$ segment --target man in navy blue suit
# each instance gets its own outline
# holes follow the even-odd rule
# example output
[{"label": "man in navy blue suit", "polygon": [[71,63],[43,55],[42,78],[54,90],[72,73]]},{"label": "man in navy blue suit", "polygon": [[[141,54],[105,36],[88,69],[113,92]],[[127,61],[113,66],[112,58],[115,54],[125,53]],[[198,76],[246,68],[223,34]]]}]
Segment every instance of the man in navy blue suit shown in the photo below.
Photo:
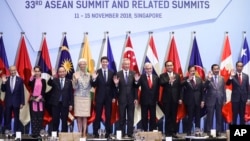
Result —
[{"label": "man in navy blue suit", "polygon": [[67,120],[68,118],[69,110],[70,112],[73,108],[74,103],[73,98],[73,89],[71,80],[65,77],[67,73],[65,68],[63,67],[59,67],[58,70],[58,78],[55,78],[56,74],[55,72],[52,72],[54,77],[48,80],[48,85],[52,86],[51,97],[49,101],[49,102],[52,106],[52,117],[53,131],[57,131],[59,130],[59,126],[60,120],[61,118],[61,132],[68,132]]},{"label": "man in navy blue suit", "polygon": [[98,129],[100,128],[100,124],[102,112],[102,109],[105,108],[105,125],[106,133],[105,137],[109,137],[109,134],[112,133],[111,126],[111,118],[112,102],[115,102],[115,98],[114,91],[115,85],[113,81],[114,72],[112,70],[108,69],[108,66],[109,62],[108,57],[104,56],[101,59],[101,68],[96,71],[96,73],[92,74],[91,85],[96,88],[95,103],[96,103],[95,108],[96,115],[95,120],[93,124],[93,130],[95,137],[98,137]]},{"label": "man in navy blue suit", "polygon": [[2,83],[1,89],[4,93],[5,91],[5,97],[4,101],[5,105],[5,129],[11,130],[11,126],[12,112],[14,113],[14,132],[19,131],[20,129],[20,125],[19,112],[20,110],[23,106],[25,102],[24,99],[24,84],[22,79],[16,75],[17,69],[16,71],[16,66],[10,66],[9,70],[11,75],[10,76],[10,77],[3,76],[2,79],[3,82]]},{"label": "man in navy blue suit", "polygon": [[226,84],[228,85],[232,84],[232,90],[231,99],[232,105],[233,119],[233,123],[231,124],[237,124],[237,116],[239,115],[240,120],[240,124],[245,124],[244,116],[245,114],[245,106],[250,103],[250,95],[249,82],[249,78],[248,74],[242,72],[243,68],[243,63],[240,61],[239,60],[236,64],[236,72],[232,71],[231,72],[230,78],[227,80]]}]

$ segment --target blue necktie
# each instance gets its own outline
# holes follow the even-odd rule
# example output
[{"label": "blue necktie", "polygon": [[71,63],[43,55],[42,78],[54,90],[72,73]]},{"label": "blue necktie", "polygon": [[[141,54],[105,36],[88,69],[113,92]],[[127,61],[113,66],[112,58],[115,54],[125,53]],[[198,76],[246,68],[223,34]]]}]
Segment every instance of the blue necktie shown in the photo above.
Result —
[{"label": "blue necktie", "polygon": [[126,70],[125,75],[125,81],[127,84],[128,80],[128,72]]},{"label": "blue necktie", "polygon": [[107,81],[106,72],[106,70],[104,70],[103,74],[105,82]]}]

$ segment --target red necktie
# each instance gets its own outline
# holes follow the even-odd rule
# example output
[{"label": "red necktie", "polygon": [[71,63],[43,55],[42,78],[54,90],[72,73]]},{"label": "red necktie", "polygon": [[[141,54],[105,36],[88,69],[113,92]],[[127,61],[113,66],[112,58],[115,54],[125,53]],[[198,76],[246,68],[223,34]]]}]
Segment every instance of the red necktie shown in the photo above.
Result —
[{"label": "red necktie", "polygon": [[147,77],[149,88],[152,88],[152,83],[150,75],[147,76]]},{"label": "red necktie", "polygon": [[241,85],[242,83],[241,72],[240,74],[239,72],[238,76],[238,80]]}]

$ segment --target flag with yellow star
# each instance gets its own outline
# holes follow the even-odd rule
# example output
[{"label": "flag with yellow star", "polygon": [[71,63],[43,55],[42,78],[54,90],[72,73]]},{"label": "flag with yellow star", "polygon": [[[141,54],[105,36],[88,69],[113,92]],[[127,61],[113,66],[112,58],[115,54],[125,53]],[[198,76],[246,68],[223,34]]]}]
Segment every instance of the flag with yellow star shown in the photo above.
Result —
[{"label": "flag with yellow star", "polygon": [[58,68],[62,66],[65,68],[67,73],[66,78],[71,79],[72,79],[72,78],[74,71],[73,63],[71,57],[69,50],[68,44],[67,42],[66,35],[64,35],[64,37],[62,45],[60,49],[61,54],[60,55],[58,64]]}]

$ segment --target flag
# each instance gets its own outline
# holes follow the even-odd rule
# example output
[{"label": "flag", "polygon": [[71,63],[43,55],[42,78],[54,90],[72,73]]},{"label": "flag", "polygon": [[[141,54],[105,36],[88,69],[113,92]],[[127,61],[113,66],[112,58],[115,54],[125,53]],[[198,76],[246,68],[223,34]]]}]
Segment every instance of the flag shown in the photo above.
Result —
[{"label": "flag", "polygon": [[[107,32],[105,35],[105,37],[103,41],[102,48],[102,52],[100,54],[100,59],[103,56],[107,56],[109,61],[108,68],[108,69],[112,70],[116,75],[117,71],[116,65],[113,55],[111,45],[108,34]],[[118,101],[116,101],[112,103],[112,107],[111,120],[111,124],[113,124],[118,121],[119,117],[117,102]],[[102,118],[105,122],[105,115],[103,111]],[[99,66],[101,66],[100,61],[99,62]]]},{"label": "flag", "polygon": [[67,73],[66,78],[67,78],[71,80],[72,80],[72,77],[74,72],[74,68],[71,57],[69,50],[68,44],[67,42],[66,35],[64,35],[63,43],[61,47],[60,48],[60,55],[58,65],[58,69],[59,67],[63,67],[65,68]]},{"label": "flag", "polygon": [[[65,68],[67,73],[66,78],[70,79],[71,80],[72,80],[73,72],[74,74],[74,69],[71,57],[69,50],[68,44],[67,42],[66,35],[64,35],[63,42],[60,48],[60,55],[58,65],[58,69],[59,67],[63,67]],[[73,110],[69,112],[68,117],[68,124],[71,124],[74,120],[74,115]]]},{"label": "flag", "polygon": [[[160,71],[159,62],[158,56],[155,45],[153,36],[150,33],[149,39],[146,50],[146,54],[145,58],[144,63],[149,62],[152,64],[153,68],[153,74],[157,75],[158,76],[160,75]],[[145,73],[145,71],[146,70],[142,69],[142,73]],[[144,66],[144,65],[143,63],[141,68],[145,67]]]},{"label": "flag", "polygon": [[[93,60],[90,48],[90,45],[88,39],[88,35],[86,32],[84,35],[84,41],[81,54],[80,53],[80,58],[82,58],[86,59],[87,63],[87,70],[89,73],[93,73],[95,71],[94,66],[94,60]],[[96,116],[94,108],[95,102],[94,104],[95,89],[91,89],[91,102],[92,100],[91,105],[91,115],[92,116],[88,117],[87,125],[88,124],[92,123],[95,119],[95,114]]]},{"label": "flag", "polygon": [[[0,35],[0,72],[1,70],[0,75],[1,78],[2,76],[3,75],[9,75],[9,66],[7,58],[5,49],[2,35]],[[5,92],[1,92],[0,104],[3,105],[3,101],[5,96]]]},{"label": "flag", "polygon": [[139,69],[137,63],[137,62],[134,51],[131,40],[129,35],[127,35],[127,39],[125,43],[125,47],[123,55],[123,58],[128,58],[130,61],[130,70],[132,70],[139,74],[140,74]]},{"label": "flag", "polygon": [[[229,79],[231,70],[233,69],[233,62],[232,57],[230,44],[228,35],[226,35],[225,40],[224,47],[222,53],[221,63],[220,68],[220,75],[223,76],[225,81],[227,81]],[[224,115],[225,120],[227,123],[231,123],[232,121],[232,110],[231,99],[232,85],[226,85],[226,96],[227,102],[224,106],[223,104],[222,113],[223,117]]]},{"label": "flag", "polygon": [[[169,52],[166,60],[172,61],[174,66],[174,67],[173,71],[179,74],[182,81],[183,77],[183,73],[180,62],[177,48],[174,36],[173,34],[171,40],[170,45]],[[180,104],[182,105],[178,105],[177,115],[176,120],[177,124],[182,118],[184,118],[186,114],[186,112],[184,104]],[[164,71],[166,71],[165,69]],[[162,90],[162,87],[161,88]]]},{"label": "flag", "polygon": [[202,61],[200,56],[200,52],[199,51],[197,42],[196,37],[197,36],[194,36],[192,50],[191,52],[189,65],[192,66],[190,65],[195,65],[196,71],[198,76],[200,76],[202,80],[205,80],[205,73],[203,67]]},{"label": "flag", "polygon": [[3,73],[4,74],[9,75],[9,66],[7,58],[4,44],[2,35],[0,35],[0,71],[1,71],[0,75],[1,77]]},{"label": "flag", "polygon": [[[45,33],[42,40],[41,50],[39,56],[38,62],[37,65],[41,67],[42,77],[43,78],[47,81],[49,81],[48,80],[52,74],[52,67],[50,59],[50,56],[48,50],[46,38]],[[52,109],[45,104],[45,108],[43,120],[43,125],[45,126],[52,120],[51,113],[52,115],[51,111]],[[47,100],[48,102],[50,95],[51,86],[47,85],[46,86],[46,95],[44,97],[46,102]]]},{"label": "flag", "polygon": [[20,120],[24,127],[26,125],[30,122],[30,113],[29,104],[29,100],[31,89],[28,84],[31,76],[31,72],[32,68],[29,56],[26,45],[25,38],[24,34],[22,34],[21,38],[21,42],[19,48],[19,49],[16,60],[16,66],[18,75],[23,79],[24,82],[25,104],[21,110],[20,108],[20,117],[19,115]]},{"label": "flag", "polygon": [[81,58],[85,58],[87,61],[87,68],[89,73],[93,73],[95,71],[94,67],[94,63],[95,64],[93,59],[92,56],[89,43],[88,39],[88,35],[87,32],[84,36],[84,40],[82,53],[81,54]]},{"label": "flag", "polygon": [[[153,70],[153,74],[154,74],[158,76],[160,75],[160,71],[159,62],[157,51],[155,46],[154,39],[152,33],[151,35],[150,33],[148,42],[147,44],[145,56],[144,63],[141,68],[142,68],[142,74],[146,73],[145,72],[145,70],[143,68],[145,63],[148,62],[152,64]],[[156,117],[157,119],[161,119],[164,115],[161,109],[160,109],[158,105],[156,106],[159,108],[156,108]]]},{"label": "flag", "polygon": [[[250,74],[250,54],[248,45],[247,40],[245,35],[244,40],[244,41],[240,56],[240,60],[242,61],[243,65],[243,72],[247,74]],[[246,122],[250,121],[250,105],[247,105],[246,103],[245,116],[245,120]]]},{"label": "flag", "polygon": [[[130,35],[128,34],[125,41],[125,46],[124,51],[122,57],[124,58],[128,58],[130,61],[130,70],[132,70],[136,72],[138,74],[140,74],[139,69],[137,63],[137,62],[134,51],[131,40]],[[141,120],[140,107],[139,103],[136,108],[135,106],[134,122],[134,126]],[[138,95],[140,95],[140,90],[138,90]],[[138,96],[138,100],[139,98],[141,96]]]}]

